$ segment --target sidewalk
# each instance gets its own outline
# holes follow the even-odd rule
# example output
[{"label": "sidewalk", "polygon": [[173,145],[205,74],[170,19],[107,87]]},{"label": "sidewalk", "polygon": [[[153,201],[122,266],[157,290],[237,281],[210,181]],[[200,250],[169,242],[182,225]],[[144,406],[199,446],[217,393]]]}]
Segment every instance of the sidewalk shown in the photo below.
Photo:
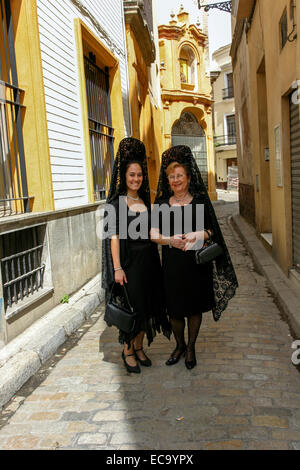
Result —
[{"label": "sidewalk", "polygon": [[0,410],[11,398],[40,368],[57,350],[92,314],[99,305],[102,300],[101,289],[101,277],[99,274],[70,298],[68,303],[59,305],[24,331],[0,350]]},{"label": "sidewalk", "polygon": [[240,236],[246,248],[253,259],[258,271],[264,275],[268,282],[269,287],[280,309],[285,316],[296,339],[300,339],[300,289],[297,291],[292,282],[287,278],[256,235],[255,230],[251,225],[246,222],[244,218],[239,215],[232,215],[231,222],[234,228]]}]

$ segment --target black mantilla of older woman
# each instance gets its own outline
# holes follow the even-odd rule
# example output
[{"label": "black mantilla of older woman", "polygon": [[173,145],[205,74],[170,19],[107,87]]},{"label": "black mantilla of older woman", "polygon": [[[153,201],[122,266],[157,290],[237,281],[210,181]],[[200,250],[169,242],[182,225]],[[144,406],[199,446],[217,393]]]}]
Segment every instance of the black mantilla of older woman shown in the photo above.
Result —
[{"label": "black mantilla of older woman", "polygon": [[[160,213],[160,207],[167,204],[174,213],[178,212],[182,214],[189,205],[191,212],[191,229],[190,233],[185,233],[183,224],[179,232],[171,222],[168,233],[164,233],[161,215],[155,218],[158,222],[157,226],[152,225],[151,234],[152,240],[162,246],[162,257],[164,292],[168,317],[169,317],[176,342],[176,347],[167,361],[166,365],[174,365],[179,361],[180,357],[185,355],[185,364],[188,369],[192,369],[197,364],[195,349],[195,345],[201,325],[203,313],[211,311],[215,322],[219,320],[229,301],[234,295],[238,284],[233,265],[206,188],[204,184],[197,164],[189,147],[181,145],[170,148],[162,156],[162,162],[154,209]],[[214,261],[203,265],[197,264],[194,251],[192,247],[201,237],[204,243],[211,237],[223,248],[223,254]],[[199,206],[204,207],[204,227],[200,232],[196,226],[196,216]],[[188,343],[185,342],[185,318],[187,319],[188,335]]]}]

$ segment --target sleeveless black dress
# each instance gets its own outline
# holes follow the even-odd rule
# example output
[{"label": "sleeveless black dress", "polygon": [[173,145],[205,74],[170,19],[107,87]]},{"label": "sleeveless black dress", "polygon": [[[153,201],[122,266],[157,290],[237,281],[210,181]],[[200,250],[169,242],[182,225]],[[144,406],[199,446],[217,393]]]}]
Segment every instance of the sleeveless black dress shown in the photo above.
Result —
[{"label": "sleeveless black dress", "polygon": [[[215,306],[214,292],[213,287],[213,264],[209,263],[205,265],[198,265],[195,260],[195,250],[190,250],[185,252],[176,248],[162,245],[162,260],[164,291],[167,313],[170,318],[182,318],[212,310]],[[172,206],[172,211],[180,211],[182,214],[182,226],[180,232],[175,231],[174,222],[174,217],[170,216],[170,231],[164,233],[161,214],[159,218],[159,228],[161,233],[166,236],[171,236],[184,233],[183,216],[183,211],[187,209],[187,206]],[[204,202],[201,196],[195,196],[189,205],[192,216],[192,231],[196,231],[196,216],[197,204],[204,204]],[[204,229],[210,229],[208,213],[204,205]],[[160,200],[158,205],[167,204],[171,207],[168,199],[164,200]]]},{"label": "sleeveless black dress", "polygon": [[[149,234],[151,226],[151,214],[149,209],[139,213],[132,212],[125,202],[127,213],[127,237],[120,240],[120,260],[127,279],[126,287],[131,305],[138,314],[134,331],[129,335],[120,330],[119,335],[119,339],[120,343],[128,342],[137,336],[141,331],[145,331],[148,341],[148,345],[150,345],[157,332],[163,332],[168,338],[172,332],[167,318],[163,294],[163,286],[162,269],[157,245],[151,241]],[[136,233],[140,232],[141,226],[148,227],[137,238],[133,237],[131,228],[134,227]],[[120,295],[122,295],[122,287],[117,285]],[[114,232],[118,233],[117,228]]]}]

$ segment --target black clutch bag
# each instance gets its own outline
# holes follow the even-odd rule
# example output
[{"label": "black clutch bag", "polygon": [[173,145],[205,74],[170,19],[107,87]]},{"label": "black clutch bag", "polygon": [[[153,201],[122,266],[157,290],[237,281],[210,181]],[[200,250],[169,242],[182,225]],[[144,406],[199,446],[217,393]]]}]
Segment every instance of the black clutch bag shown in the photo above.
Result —
[{"label": "black clutch bag", "polygon": [[126,333],[131,333],[135,326],[137,313],[133,309],[130,303],[125,285],[123,285],[123,289],[128,306],[127,308],[117,303],[112,299],[113,291],[115,284],[114,282],[111,290],[110,297],[107,303],[105,313],[104,319],[108,326],[115,326],[119,329]]},{"label": "black clutch bag", "polygon": [[[213,241],[209,235],[209,238],[205,245],[200,249],[195,252],[196,263],[202,265],[211,262],[221,255],[223,254],[223,249],[218,243],[214,242]],[[209,234],[209,233],[207,231],[205,232]]]}]

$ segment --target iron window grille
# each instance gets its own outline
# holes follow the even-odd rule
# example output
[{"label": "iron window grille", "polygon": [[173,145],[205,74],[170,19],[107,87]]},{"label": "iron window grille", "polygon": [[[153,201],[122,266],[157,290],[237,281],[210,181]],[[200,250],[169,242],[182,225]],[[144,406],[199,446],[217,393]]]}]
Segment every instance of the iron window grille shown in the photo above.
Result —
[{"label": "iron window grille", "polygon": [[235,145],[236,143],[236,136],[237,135],[233,134],[222,135],[214,136],[214,143],[215,147],[223,146],[228,145]]},{"label": "iron window grille", "polygon": [[223,90],[223,100],[233,98],[234,96],[234,91],[233,87],[229,87],[224,89]]},{"label": "iron window grille", "polygon": [[228,115],[230,116],[226,116],[227,137],[227,143],[228,145],[232,145],[236,143],[236,130],[235,115]]},{"label": "iron window grille", "polygon": [[14,46],[14,36],[10,4],[10,0],[0,0],[1,15],[0,38],[1,49],[0,60],[0,215],[5,216],[30,211],[25,160],[24,148],[22,130],[22,122],[21,111],[24,107],[21,103],[20,99],[23,93],[18,84],[16,61]]},{"label": "iron window grille", "polygon": [[95,200],[102,200],[106,198],[106,191],[108,190],[111,177],[114,158],[113,141],[114,143],[114,130],[112,126],[110,96],[109,75],[108,68],[102,69],[96,65],[96,59],[94,55],[90,53],[90,58],[84,56],[87,99],[90,141]]},{"label": "iron window grille", "polygon": [[44,277],[45,265],[42,261],[43,239],[43,235],[42,230],[38,227],[32,227],[26,229],[12,232],[1,236],[1,266],[3,293],[5,309],[10,308],[37,292],[44,287]]}]

